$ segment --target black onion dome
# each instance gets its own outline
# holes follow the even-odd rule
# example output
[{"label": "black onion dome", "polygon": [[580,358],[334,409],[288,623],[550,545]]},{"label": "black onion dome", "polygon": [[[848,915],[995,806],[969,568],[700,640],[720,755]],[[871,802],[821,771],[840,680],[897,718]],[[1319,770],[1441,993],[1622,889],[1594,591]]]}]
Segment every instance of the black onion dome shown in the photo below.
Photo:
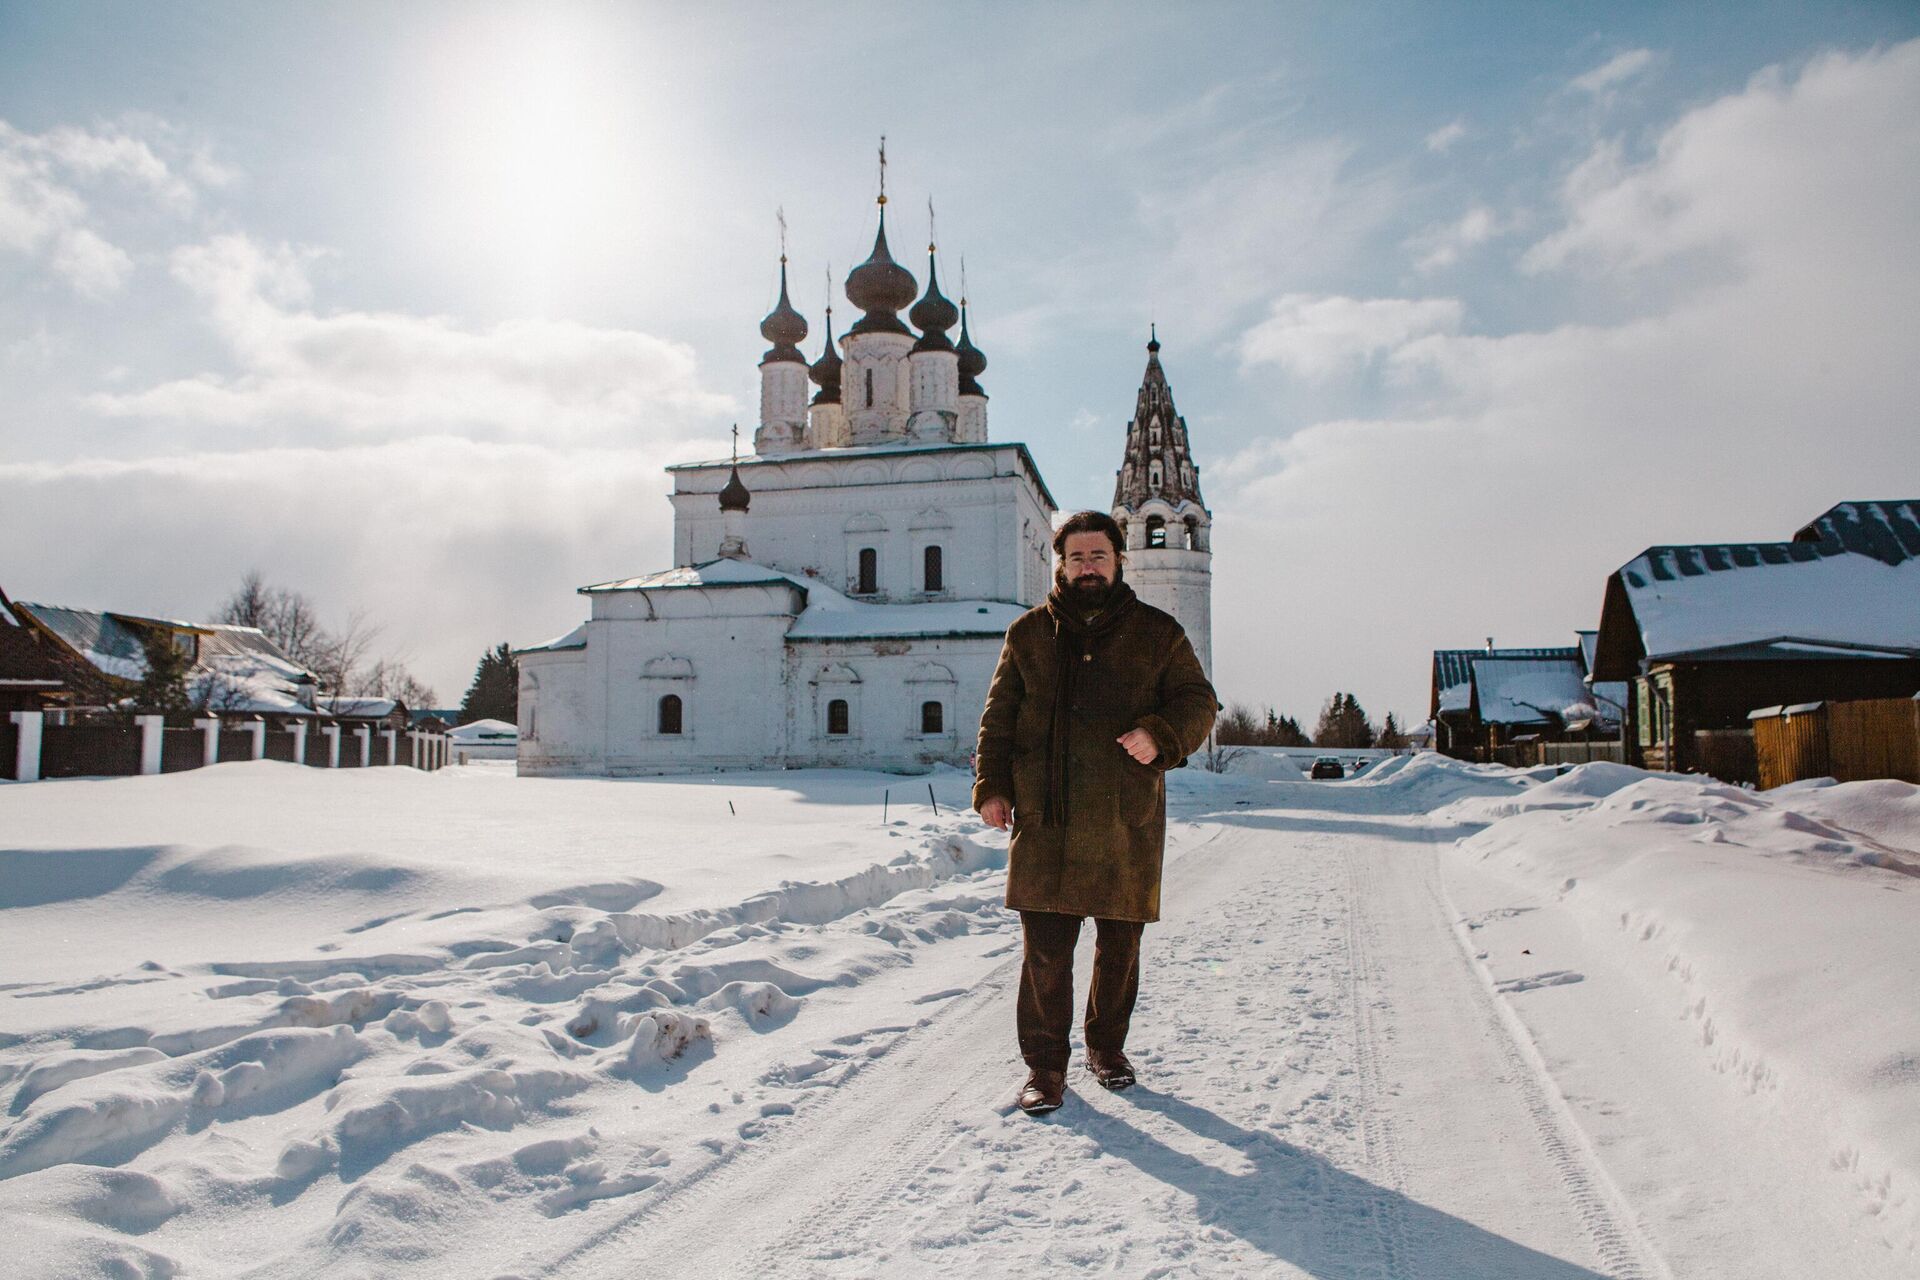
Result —
[{"label": "black onion dome", "polygon": [[729,481],[719,494],[719,505],[722,512],[733,511],[745,512],[749,509],[750,493],[741,480],[736,464],[732,469]]},{"label": "black onion dome", "polygon": [[933,248],[929,246],[929,281],[926,293],[913,307],[908,316],[912,325],[922,330],[923,335],[912,348],[913,352],[934,351],[952,351],[955,347],[945,332],[959,320],[958,308],[939,291]]},{"label": "black onion dome", "polygon": [[885,237],[884,210],[882,206],[874,248],[868,260],[857,267],[846,277],[845,292],[849,300],[865,313],[850,329],[850,333],[890,332],[911,336],[911,331],[898,319],[897,312],[914,301],[917,286],[912,274],[892,259]]},{"label": "black onion dome", "polygon": [[826,313],[824,349],[821,358],[810,366],[809,377],[820,389],[812,399],[811,404],[840,404],[843,361],[837,351],[831,327],[832,309],[828,307]]},{"label": "black onion dome", "polygon": [[805,358],[796,345],[805,338],[808,332],[808,323],[792,306],[789,300],[786,276],[786,264],[783,256],[780,273],[781,283],[779,300],[775,308],[762,322],[760,330],[764,338],[775,345],[763,357],[761,364],[783,361],[806,364]]},{"label": "black onion dome", "polygon": [[971,343],[968,327],[966,308],[963,301],[960,314],[961,335],[956,348],[958,354],[959,394],[986,397],[975,379],[987,368],[987,360],[983,353]]},{"label": "black onion dome", "polygon": [[1150,340],[1146,347],[1150,355],[1155,357],[1161,348],[1157,338],[1157,324],[1150,326]]}]

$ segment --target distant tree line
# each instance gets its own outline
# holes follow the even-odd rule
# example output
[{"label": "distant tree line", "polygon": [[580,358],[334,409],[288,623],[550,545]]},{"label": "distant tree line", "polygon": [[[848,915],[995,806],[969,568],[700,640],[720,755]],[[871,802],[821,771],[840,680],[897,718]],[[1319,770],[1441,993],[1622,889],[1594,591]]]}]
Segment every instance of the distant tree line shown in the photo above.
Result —
[{"label": "distant tree line", "polygon": [[1244,704],[1233,704],[1216,720],[1216,740],[1223,745],[1255,746],[1399,749],[1409,741],[1391,711],[1377,730],[1353,694],[1337,691],[1324,705],[1311,738],[1294,718],[1280,715],[1270,706],[1261,714]]}]

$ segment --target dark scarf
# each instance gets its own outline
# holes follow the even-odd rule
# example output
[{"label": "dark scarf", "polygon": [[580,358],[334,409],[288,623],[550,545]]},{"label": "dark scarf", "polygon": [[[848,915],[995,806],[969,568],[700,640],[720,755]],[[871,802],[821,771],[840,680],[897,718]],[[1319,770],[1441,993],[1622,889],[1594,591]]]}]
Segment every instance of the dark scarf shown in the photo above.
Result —
[{"label": "dark scarf", "polygon": [[1069,719],[1082,668],[1087,664],[1096,638],[1113,630],[1129,614],[1138,597],[1125,581],[1117,581],[1098,610],[1089,618],[1057,582],[1045,604],[1054,623],[1056,647],[1056,681],[1049,729],[1046,789],[1041,826],[1066,827],[1069,818],[1067,768]]}]

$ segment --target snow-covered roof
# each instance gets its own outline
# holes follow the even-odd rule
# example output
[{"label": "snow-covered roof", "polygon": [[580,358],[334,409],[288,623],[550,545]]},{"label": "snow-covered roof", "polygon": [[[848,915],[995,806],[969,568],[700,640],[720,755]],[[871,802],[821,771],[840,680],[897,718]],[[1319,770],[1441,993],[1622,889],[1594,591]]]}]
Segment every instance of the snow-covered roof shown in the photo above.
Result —
[{"label": "snow-covered roof", "polygon": [[[744,469],[792,463],[809,463],[880,456],[899,456],[1016,450],[1048,506],[1058,508],[1026,445],[1016,441],[996,441],[953,443],[934,443],[901,441],[883,444],[802,450],[765,456],[753,455],[737,459],[723,458],[674,464],[665,469],[670,473],[739,468]],[[753,486],[749,479],[746,486],[751,490]]]},{"label": "snow-covered roof", "polygon": [[455,743],[468,744],[491,742],[517,741],[517,726],[511,723],[491,718],[483,718],[449,729],[446,736]]},{"label": "snow-covered roof", "polygon": [[545,642],[516,649],[514,653],[525,653],[539,651],[581,650],[587,648],[586,624],[582,623],[560,636]]},{"label": "snow-covered roof", "polygon": [[1838,543],[1775,543],[1651,548],[1617,572],[1647,657],[1655,660],[1760,646],[1767,656],[1920,656],[1920,556],[1892,562],[1842,549]]},{"label": "snow-covered roof", "polygon": [[109,614],[16,600],[16,607],[30,616],[84,659],[109,676],[134,681],[142,680],[146,671],[144,648],[136,631]]},{"label": "snow-covered roof", "polygon": [[845,608],[810,603],[787,633],[790,639],[825,640],[846,638],[963,635],[1004,635],[1008,627],[1026,611],[1022,606],[1003,602],[970,600],[903,604],[874,604],[840,599]]},{"label": "snow-covered roof", "polygon": [[767,585],[784,581],[810,591],[820,587],[816,581],[743,559],[723,558],[694,565],[682,566],[646,575],[585,586],[578,589],[580,593]]},{"label": "snow-covered roof", "polygon": [[1478,648],[1433,651],[1433,694],[1430,715],[1469,711],[1471,704],[1471,684],[1474,662],[1490,658],[1517,659],[1549,658],[1578,660],[1582,652],[1576,646],[1498,649]]},{"label": "snow-covered roof", "polygon": [[360,718],[383,718],[394,713],[399,704],[395,698],[375,697],[342,697],[327,697],[320,700],[321,707],[330,715]]},{"label": "snow-covered roof", "polygon": [[311,687],[312,675],[288,657],[258,628],[221,624],[200,627],[199,657],[188,677],[189,695],[199,702],[203,695],[210,709],[230,713],[312,715],[312,709],[305,700]]},{"label": "snow-covered roof", "polygon": [[1840,547],[1854,554],[1867,555],[1891,566],[1920,556],[1920,500],[1896,500],[1892,501],[1853,501],[1839,503],[1796,532],[1793,540],[1798,543],[1812,542]]},{"label": "snow-covered roof", "polygon": [[[1025,611],[1024,606],[989,600],[950,600],[889,604],[855,600],[820,581],[742,559],[722,559],[582,588],[582,593],[693,588],[719,588],[787,583],[802,589],[806,603],[787,633],[788,639],[809,640],[961,635],[1003,635],[1009,625]],[[584,626],[535,649],[553,649],[584,647]]]},{"label": "snow-covered roof", "polygon": [[1481,657],[1472,664],[1472,679],[1481,722],[1492,724],[1526,724],[1549,723],[1563,718],[1567,709],[1589,705],[1582,662],[1576,657],[1530,658]]}]

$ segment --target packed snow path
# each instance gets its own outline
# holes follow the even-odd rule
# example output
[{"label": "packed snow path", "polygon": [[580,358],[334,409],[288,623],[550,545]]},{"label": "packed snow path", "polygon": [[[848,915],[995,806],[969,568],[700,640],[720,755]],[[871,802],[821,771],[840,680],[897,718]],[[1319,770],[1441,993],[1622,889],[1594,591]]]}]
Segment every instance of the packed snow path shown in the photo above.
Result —
[{"label": "packed snow path", "polygon": [[[918,780],[831,773],[623,782],[521,780],[498,768],[335,776],[264,763],[161,778],[0,788],[0,1101],[0,1215],[18,1275],[636,1276],[1026,1275],[1410,1277],[1889,1277],[1913,1274],[1920,1031],[1909,973],[1920,790],[1872,783],[1760,799],[1731,788],[1595,765],[1558,778],[1422,758],[1346,784],[1304,783],[1278,760],[1242,776],[1175,775],[1164,921],[1149,928],[1131,1050],[1142,1084],[1108,1095],[1075,1063],[1066,1107],[1040,1120],[1013,1109],[1018,922],[1000,907],[1005,840],[960,812],[964,776]],[[885,824],[870,801],[893,789]]]},{"label": "packed snow path", "polygon": [[[1109,1095],[1076,1068],[1066,1108],[1039,1122],[1011,1107],[1020,1068],[1008,1040],[1018,956],[1006,957],[861,1076],[816,1097],[788,1129],[693,1187],[635,1209],[631,1221],[564,1259],[585,1274],[623,1275],[651,1240],[711,1241],[677,1260],[681,1275],[1028,1275],[1075,1268],[1120,1275],[1557,1278],[1665,1275],[1558,1113],[1552,1088],[1517,1051],[1453,931],[1436,883],[1434,853],[1417,821],[1245,809],[1177,831],[1164,922],[1152,930],[1133,1041],[1140,1086]],[[1077,971],[1091,963],[1090,928]]]}]

